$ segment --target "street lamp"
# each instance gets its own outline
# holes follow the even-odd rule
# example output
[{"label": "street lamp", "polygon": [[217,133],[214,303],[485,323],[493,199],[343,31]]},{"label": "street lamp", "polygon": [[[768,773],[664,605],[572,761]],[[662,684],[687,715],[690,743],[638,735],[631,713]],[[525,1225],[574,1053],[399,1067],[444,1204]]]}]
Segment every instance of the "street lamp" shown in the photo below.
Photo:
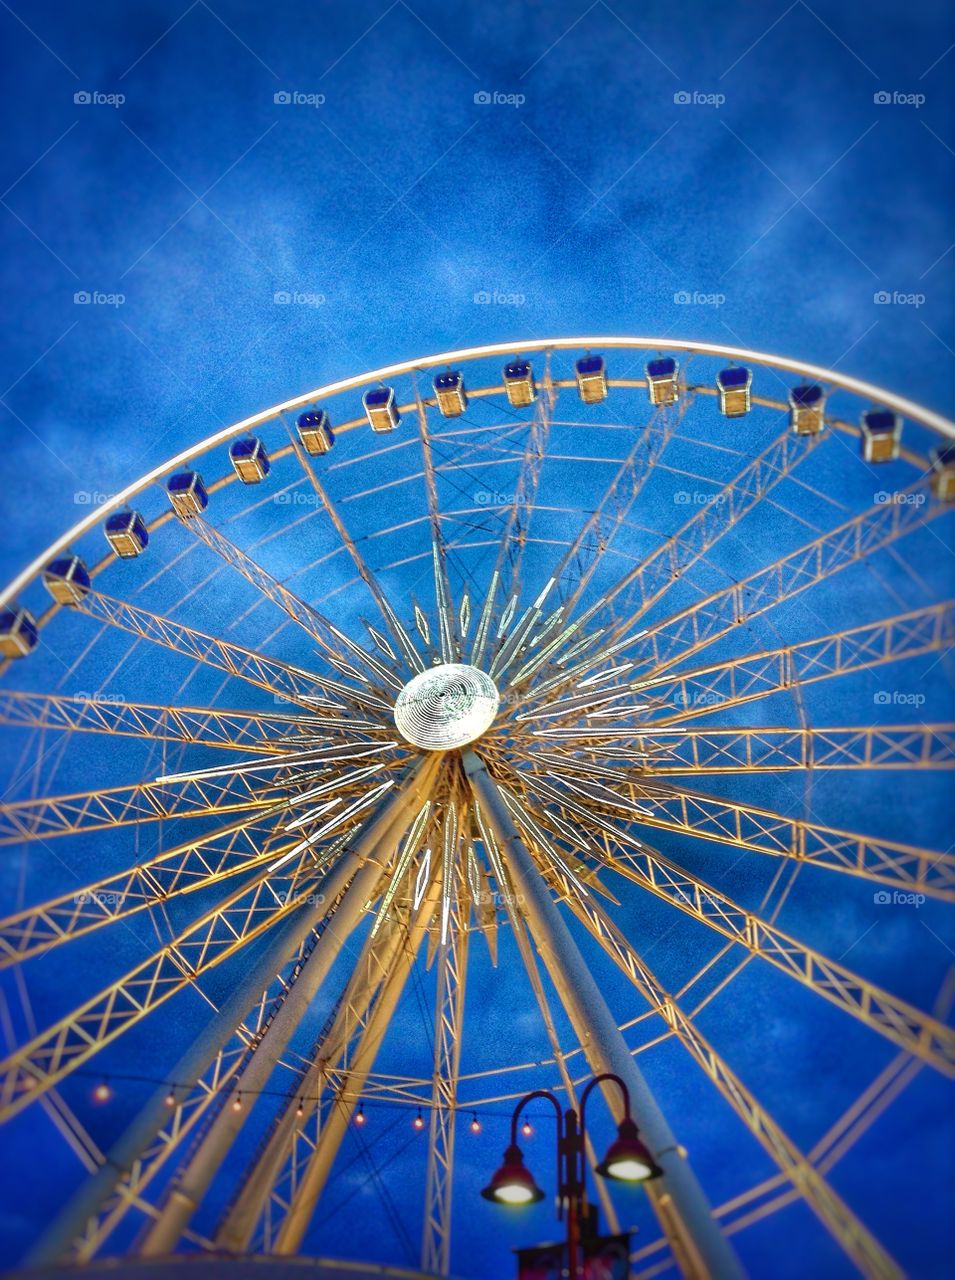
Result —
[{"label": "street lamp", "polygon": [[586,1139],[585,1112],[587,1099],[596,1085],[610,1080],[620,1089],[625,1114],[618,1126],[617,1137],[596,1169],[598,1175],[612,1180],[631,1183],[644,1182],[662,1176],[662,1171],[644,1142],[631,1115],[629,1091],[620,1077],[612,1073],[604,1073],[589,1081],[581,1096],[579,1123],[576,1109],[563,1110],[555,1094],[548,1090],[533,1091],[519,1101],[512,1115],[509,1146],[504,1154],[503,1162],[481,1193],[485,1199],[505,1205],[520,1206],[540,1201],[544,1195],[524,1161],[522,1152],[516,1141],[519,1116],[526,1105],[537,1098],[547,1099],[554,1107],[558,1121],[557,1166],[559,1218],[567,1206],[567,1253],[569,1280],[579,1280],[578,1254],[582,1227],[596,1235],[596,1211],[587,1206],[585,1172]]}]

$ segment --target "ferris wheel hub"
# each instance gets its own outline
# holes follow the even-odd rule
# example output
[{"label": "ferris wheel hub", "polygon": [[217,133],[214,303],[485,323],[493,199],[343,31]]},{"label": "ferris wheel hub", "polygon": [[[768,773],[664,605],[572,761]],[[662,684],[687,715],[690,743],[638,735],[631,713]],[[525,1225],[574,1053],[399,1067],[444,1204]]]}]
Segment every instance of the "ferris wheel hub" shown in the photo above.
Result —
[{"label": "ferris wheel hub", "polygon": [[405,740],[422,749],[434,751],[450,750],[472,743],[489,728],[495,718],[500,700],[498,690],[488,675],[474,666],[452,663],[439,665],[420,673],[407,683],[398,695],[394,711],[395,724]]}]

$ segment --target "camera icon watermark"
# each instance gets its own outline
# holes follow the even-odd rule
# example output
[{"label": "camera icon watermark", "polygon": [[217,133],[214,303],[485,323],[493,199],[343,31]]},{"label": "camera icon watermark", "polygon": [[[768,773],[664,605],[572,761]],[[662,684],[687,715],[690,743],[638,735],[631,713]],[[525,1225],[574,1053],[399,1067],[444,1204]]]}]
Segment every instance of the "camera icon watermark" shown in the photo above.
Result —
[{"label": "camera icon watermark", "polygon": [[474,105],[484,105],[507,106],[514,108],[518,108],[524,105],[527,97],[523,94],[503,93],[496,91],[478,91],[473,96]]},{"label": "camera icon watermark", "polygon": [[907,692],[899,689],[888,690],[883,689],[875,692],[873,696],[873,704],[881,706],[902,706],[920,708],[924,706],[926,701],[926,695],[922,693]]},{"label": "camera icon watermark", "polygon": [[873,494],[874,505],[898,505],[919,507],[925,504],[928,496],[923,492],[901,492],[879,491]]},{"label": "camera icon watermark", "polygon": [[914,93],[905,93],[898,91],[878,91],[873,94],[873,101],[875,105],[891,105],[912,106],[918,109],[925,104],[926,98],[924,94]]},{"label": "camera icon watermark", "polygon": [[107,293],[96,290],[92,291],[80,290],[73,293],[73,305],[93,305],[118,307],[123,305],[127,297],[121,293]]},{"label": "camera icon watermark", "polygon": [[879,290],[873,296],[873,302],[877,305],[913,306],[917,309],[926,303],[926,296],[921,293],[907,293],[899,291],[893,291]]},{"label": "camera icon watermark", "polygon": [[920,907],[925,903],[926,899],[925,895],[920,893],[896,890],[878,890],[873,895],[873,902],[877,905],[899,905]]},{"label": "camera icon watermark", "polygon": [[294,90],[290,91],[284,90],[273,93],[273,104],[278,105],[309,106],[315,108],[323,106],[326,101],[326,95],[319,93],[311,93]]},{"label": "camera icon watermark", "polygon": [[725,95],[718,93],[706,93],[695,91],[676,91],[673,95],[674,104],[684,106],[703,106],[718,109],[726,103]]},{"label": "camera icon watermark", "polygon": [[673,298],[674,304],[679,305],[709,306],[718,308],[725,304],[726,296],[721,293],[707,293],[696,291],[681,290],[674,293]]},{"label": "camera icon watermark", "polygon": [[325,304],[327,299],[323,293],[280,290],[273,293],[273,301],[274,305],[301,305],[317,307]]},{"label": "camera icon watermark", "polygon": [[117,108],[123,105],[127,99],[123,93],[103,93],[99,91],[84,91],[76,91],[73,96],[74,105],[104,105]]}]

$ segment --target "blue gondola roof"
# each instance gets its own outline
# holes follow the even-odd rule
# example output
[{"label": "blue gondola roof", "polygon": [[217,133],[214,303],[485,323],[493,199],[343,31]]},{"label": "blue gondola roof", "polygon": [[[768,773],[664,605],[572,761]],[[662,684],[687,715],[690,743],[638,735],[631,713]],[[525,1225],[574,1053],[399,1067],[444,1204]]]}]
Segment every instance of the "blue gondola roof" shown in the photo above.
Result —
[{"label": "blue gondola roof", "polygon": [[604,365],[604,360],[602,356],[598,355],[590,355],[578,359],[576,363],[576,369],[578,373],[583,375],[602,372]]},{"label": "blue gondola roof", "polygon": [[255,456],[257,453],[264,452],[264,447],[258,438],[238,439],[230,446],[230,458],[239,458]]},{"label": "blue gondola roof", "polygon": [[92,581],[84,562],[76,555],[54,559],[46,568],[45,573],[48,577],[67,579],[79,585],[88,587]]},{"label": "blue gondola roof", "polygon": [[790,396],[793,404],[802,407],[809,407],[818,403],[823,397],[822,388],[812,383],[791,388]]},{"label": "blue gondola roof", "polygon": [[393,388],[386,387],[384,388],[377,388],[368,390],[363,397],[364,403],[367,406],[387,405],[394,396]]},{"label": "blue gondola roof", "polygon": [[463,381],[462,375],[458,372],[448,372],[448,373],[437,375],[434,380],[434,385],[436,389],[453,389],[459,387]]},{"label": "blue gondola roof", "polygon": [[672,376],[676,370],[676,360],[672,357],[662,357],[648,362],[646,368],[647,377],[652,379],[665,378]]},{"label": "blue gondola roof", "polygon": [[324,410],[316,410],[304,412],[298,417],[298,426],[305,428],[310,428],[319,427],[323,425],[328,426],[328,413]]},{"label": "blue gondola roof", "polygon": [[504,377],[510,379],[524,379],[529,373],[531,368],[529,360],[516,360],[505,365],[504,370]]},{"label": "blue gondola roof", "polygon": [[746,386],[752,377],[749,368],[734,366],[721,371],[718,376],[718,384],[725,389]]},{"label": "blue gondola roof", "polygon": [[888,410],[872,410],[866,412],[863,417],[866,428],[872,433],[888,433],[895,430],[899,422],[898,414]]}]

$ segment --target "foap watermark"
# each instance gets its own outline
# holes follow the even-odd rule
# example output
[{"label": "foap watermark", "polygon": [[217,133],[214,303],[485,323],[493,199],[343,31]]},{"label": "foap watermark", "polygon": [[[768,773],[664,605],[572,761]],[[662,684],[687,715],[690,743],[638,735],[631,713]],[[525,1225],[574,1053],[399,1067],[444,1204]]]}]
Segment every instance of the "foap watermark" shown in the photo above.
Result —
[{"label": "foap watermark", "polygon": [[483,491],[478,491],[473,495],[475,503],[480,506],[508,506],[514,503],[516,495],[512,493],[504,493],[493,491]]},{"label": "foap watermark", "polygon": [[115,108],[122,106],[127,99],[123,93],[105,93],[98,91],[90,91],[84,90],[75,92],[73,96],[74,105],[82,105],[109,106]]},{"label": "foap watermark", "polygon": [[80,704],[115,705],[124,705],[127,700],[123,695],[112,693],[78,691],[72,695],[73,702]]},{"label": "foap watermark", "polygon": [[522,906],[525,900],[524,895],[519,893],[512,893],[499,890],[493,891],[489,889],[477,892],[474,896],[475,904],[479,906],[488,905],[498,908],[503,908],[509,906]]},{"label": "foap watermark", "polygon": [[305,904],[313,906],[322,906],[326,901],[326,896],[321,893],[307,893],[280,892],[275,895],[279,903],[286,906]]},{"label": "foap watermark", "polygon": [[875,505],[888,505],[921,506],[925,504],[928,496],[923,492],[904,492],[878,491],[873,496]]},{"label": "foap watermark", "polygon": [[97,491],[83,491],[74,491],[73,499],[74,505],[93,506],[98,506],[110,501],[113,495]]},{"label": "foap watermark", "polygon": [[96,290],[81,290],[73,293],[73,305],[87,305],[120,307],[126,302],[126,296],[121,293],[108,293]]},{"label": "foap watermark", "polygon": [[300,305],[317,307],[325,304],[327,298],[324,294],[316,292],[309,292],[280,290],[273,293],[273,303],[277,305]]},{"label": "foap watermark", "polygon": [[313,507],[319,506],[321,501],[318,493],[304,491],[289,491],[281,492],[273,496],[272,501],[276,506]]},{"label": "foap watermark", "polygon": [[672,102],[677,105],[703,106],[718,109],[726,103],[725,95],[718,93],[706,93],[698,91],[684,91],[675,91]]},{"label": "foap watermark", "polygon": [[884,290],[876,292],[873,296],[873,300],[876,305],[891,305],[920,307],[926,303],[926,296],[921,293],[907,293],[899,291],[889,291]]},{"label": "foap watermark", "polygon": [[897,105],[914,107],[918,109],[925,104],[926,99],[924,94],[916,93],[906,93],[899,91],[883,91],[873,93],[873,101],[875,105]]},{"label": "foap watermark", "polygon": [[273,93],[273,104],[279,105],[306,106],[316,108],[323,106],[326,101],[325,95],[320,93],[313,93],[294,90],[284,90]]},{"label": "foap watermark", "polygon": [[925,705],[926,695],[922,693],[909,692],[897,689],[889,690],[883,689],[877,691],[873,696],[874,705],[906,706],[916,708],[920,708]]},{"label": "foap watermark", "polygon": [[124,900],[124,894],[115,891],[111,892],[93,890],[87,890],[73,894],[73,902],[77,905],[96,905],[102,907],[114,907],[122,904]]},{"label": "foap watermark", "polygon": [[505,93],[497,91],[485,91],[477,91],[473,96],[473,104],[480,105],[507,106],[514,108],[519,108],[525,104],[526,100],[525,94]]},{"label": "foap watermark", "polygon": [[712,707],[721,705],[725,700],[723,696],[715,692],[709,691],[700,691],[680,690],[675,693],[672,699],[672,704],[678,708],[701,707]]},{"label": "foap watermark", "polygon": [[684,305],[720,307],[726,303],[726,296],[721,293],[707,293],[696,291],[681,290],[674,293],[673,300],[676,305]]},{"label": "foap watermark", "polygon": [[925,903],[926,899],[925,895],[920,893],[896,890],[878,890],[873,895],[873,902],[877,905],[899,905],[920,907]]},{"label": "foap watermark", "polygon": [[706,506],[711,505],[720,505],[726,501],[726,495],[721,493],[711,493],[700,491],[681,491],[674,492],[673,500],[676,505]]},{"label": "foap watermark", "polygon": [[477,305],[522,306],[526,301],[526,295],[519,293],[509,293],[496,290],[491,291],[485,290],[479,290],[473,296],[473,303]]}]

